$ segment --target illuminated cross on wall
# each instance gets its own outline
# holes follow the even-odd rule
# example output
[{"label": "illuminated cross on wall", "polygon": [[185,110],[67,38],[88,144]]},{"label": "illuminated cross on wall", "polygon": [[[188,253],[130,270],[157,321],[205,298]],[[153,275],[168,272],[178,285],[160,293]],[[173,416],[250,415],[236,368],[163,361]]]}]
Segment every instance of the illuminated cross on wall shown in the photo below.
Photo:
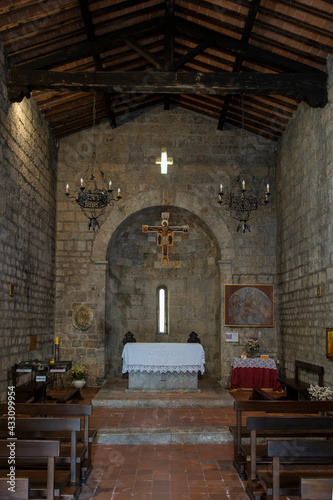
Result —
[{"label": "illuminated cross on wall", "polygon": [[168,247],[173,245],[174,238],[173,233],[178,232],[189,233],[189,225],[179,226],[168,226],[169,213],[165,212],[161,214],[162,221],[160,226],[155,226],[143,225],[142,228],[143,233],[153,232],[157,232],[157,244],[162,247],[162,257],[161,264],[169,264],[168,253]]},{"label": "illuminated cross on wall", "polygon": [[167,150],[166,148],[162,148],[161,151],[161,158],[157,158],[155,163],[159,165],[161,165],[161,174],[167,174],[167,171],[168,165],[173,165],[173,158],[169,157],[168,159],[167,154]]}]

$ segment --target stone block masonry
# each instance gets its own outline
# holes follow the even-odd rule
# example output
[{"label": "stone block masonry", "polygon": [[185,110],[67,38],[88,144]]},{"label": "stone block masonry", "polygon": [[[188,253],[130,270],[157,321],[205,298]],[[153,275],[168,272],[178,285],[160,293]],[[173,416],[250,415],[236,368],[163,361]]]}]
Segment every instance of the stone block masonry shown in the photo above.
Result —
[{"label": "stone block masonry", "polygon": [[[275,143],[247,132],[240,134],[238,129],[217,131],[215,121],[179,108],[167,111],[157,107],[112,130],[106,123],[97,125],[97,133],[87,130],[61,140],[59,149],[57,219],[56,334],[61,338],[63,355],[88,364],[89,384],[104,380],[108,376],[121,374],[122,338],[130,330],[140,342],[163,341],[156,333],[156,287],[166,285],[170,293],[169,312],[169,333],[163,340],[173,342],[186,342],[191,331],[197,332],[205,349],[207,374],[220,377],[225,385],[230,378],[232,358],[240,354],[247,337],[258,333],[258,329],[243,328],[239,330],[240,344],[225,343],[225,332],[231,329],[224,327],[223,292],[225,283],[274,284],[276,268],[275,187]],[[251,225],[251,233],[244,235],[236,231],[236,224],[217,203],[218,185],[233,186],[237,175],[241,171],[269,181],[273,193],[271,202]],[[73,192],[91,162],[89,153],[94,137],[97,141],[96,162],[113,186],[121,188],[122,198],[115,206],[107,209],[98,230],[88,232],[88,221],[77,206],[65,198],[64,191],[67,182]],[[142,234],[142,224],[161,225],[161,211],[170,212],[169,225],[190,225],[189,235],[176,233],[173,246],[169,248],[169,266],[161,265],[161,247],[156,246],[156,234]],[[75,304],[86,304],[94,311],[94,322],[88,330],[79,332],[73,325],[72,317]],[[275,327],[260,330],[261,343],[265,351],[275,356],[277,341]],[[160,167],[154,163],[164,147],[173,160],[167,175],[161,175]]]},{"label": "stone block masonry", "polygon": [[[57,150],[53,136],[34,99],[24,99],[21,103],[9,104],[6,93],[6,62],[2,46],[0,46],[0,141],[1,198],[0,207],[0,268],[1,276],[0,299],[1,318],[0,323],[1,357],[0,387],[1,399],[5,398],[7,391],[7,372],[15,362],[34,358],[45,359],[52,356],[54,330],[55,237],[56,209],[55,199]],[[31,335],[37,335],[37,350],[30,351],[30,339]],[[13,296],[9,295],[10,284],[14,292]]]}]

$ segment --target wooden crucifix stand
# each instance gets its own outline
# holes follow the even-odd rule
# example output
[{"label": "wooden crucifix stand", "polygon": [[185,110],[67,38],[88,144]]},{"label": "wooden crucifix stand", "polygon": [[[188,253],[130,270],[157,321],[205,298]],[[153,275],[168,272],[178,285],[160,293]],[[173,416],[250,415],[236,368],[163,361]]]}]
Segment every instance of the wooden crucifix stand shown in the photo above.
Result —
[{"label": "wooden crucifix stand", "polygon": [[162,247],[162,255],[161,264],[169,264],[168,251],[168,247],[173,245],[174,238],[173,233],[178,232],[189,233],[189,225],[179,226],[169,226],[168,223],[169,213],[165,212],[161,214],[161,226],[155,226],[143,225],[142,228],[143,233],[157,232],[157,244]]}]

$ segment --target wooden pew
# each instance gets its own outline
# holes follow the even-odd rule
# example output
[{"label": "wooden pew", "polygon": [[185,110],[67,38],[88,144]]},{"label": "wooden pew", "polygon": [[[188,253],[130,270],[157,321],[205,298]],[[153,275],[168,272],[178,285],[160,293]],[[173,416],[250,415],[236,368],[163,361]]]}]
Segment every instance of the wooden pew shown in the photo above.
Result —
[{"label": "wooden pew", "polygon": [[[300,401],[275,399],[275,401],[267,400],[234,400],[234,409],[236,416],[236,425],[228,427],[233,436],[234,450],[234,455],[233,464],[241,479],[246,479],[246,470],[247,462],[241,447],[243,440],[250,437],[250,431],[247,430],[245,423],[245,415],[254,413],[258,415],[267,413],[276,414],[286,413],[291,414],[318,414],[322,412],[333,412],[333,401]],[[257,435],[260,436],[260,431]]]},{"label": "wooden pew", "polygon": [[333,496],[333,473],[328,477],[313,477],[313,475],[310,477],[300,477],[300,496],[302,500],[332,500]]},{"label": "wooden pew", "polygon": [[[259,431],[261,436],[272,437],[278,439],[291,437],[322,438],[333,437],[333,418],[329,417],[290,417],[280,416],[278,417],[247,417],[247,427],[250,432],[250,452],[249,456],[250,462],[250,480],[253,481],[257,479],[257,461],[268,462],[269,456],[267,452],[267,443],[257,445],[257,434]],[[294,464],[296,459],[294,458]]]},{"label": "wooden pew", "polygon": [[[57,433],[65,432],[69,432],[71,437],[70,448],[61,442],[60,453],[57,459],[57,463],[65,464],[69,464],[70,472],[70,482],[73,486],[78,483],[77,464],[84,452],[84,445],[77,446],[76,438],[76,434],[81,428],[81,422],[79,418],[54,418],[50,419],[42,418],[22,418],[16,417],[15,422],[15,437],[21,439],[52,440]],[[0,419],[0,436],[2,440],[8,437],[8,424],[7,419]]]},{"label": "wooden pew", "polygon": [[[301,478],[314,478],[319,479],[328,477],[328,470],[314,470],[312,463],[323,462],[333,466],[333,442],[330,440],[322,441],[324,440],[278,440],[276,441],[268,441],[268,456],[272,458],[272,467],[270,471],[265,471],[259,474],[259,480],[263,486],[267,497],[272,495],[272,500],[279,500],[280,496],[300,496],[300,488]],[[292,469],[288,469],[285,465],[283,471],[280,470],[280,458],[286,459],[288,456],[291,461],[302,461],[302,470]],[[315,500],[312,496],[310,500]]]},{"label": "wooden pew", "polygon": [[285,388],[288,399],[300,400],[305,399],[311,399],[308,390],[310,384],[301,380],[299,374],[300,370],[308,372],[316,373],[318,376],[318,385],[321,386],[323,385],[323,378],[324,370],[323,366],[313,364],[298,360],[295,360],[294,369],[294,378],[288,378],[284,379],[280,378],[277,379]]},{"label": "wooden pew", "polygon": [[8,482],[8,478],[4,478],[0,477],[0,500],[29,500],[30,496],[30,482],[29,478],[15,478],[15,491],[9,491],[8,488],[9,487]]},{"label": "wooden pew", "polygon": [[[15,404],[16,415],[44,416],[53,417],[80,417],[82,421],[82,431],[77,433],[77,440],[83,442],[85,450],[83,458],[80,463],[80,485],[83,486],[92,468],[91,465],[91,445],[97,433],[97,429],[89,427],[89,418],[92,414],[93,410],[93,406],[90,404],[54,404],[50,403],[40,404],[39,403],[33,404],[28,403],[24,404]],[[69,440],[70,438],[68,432],[58,432],[53,435],[54,439]],[[6,415],[8,410],[7,403],[0,403],[0,415]]]},{"label": "wooden pew", "polygon": [[[68,479],[69,475],[67,471],[57,471],[55,468],[55,458],[59,457],[60,451],[60,443],[56,441],[20,440],[15,440],[15,460],[17,465],[22,458],[29,461],[29,468],[23,471],[15,470],[15,480],[19,480],[19,484],[21,488],[25,483],[28,487],[22,494],[22,496],[9,496],[8,483],[0,481],[0,498],[10,498],[22,500],[25,498],[31,498],[30,491],[35,499],[41,498],[41,493],[45,493],[44,499],[50,500],[54,500],[55,496],[59,496]],[[0,458],[8,460],[8,439],[0,440]],[[47,461],[47,471],[34,470],[33,464],[36,459],[39,460],[44,457]],[[8,480],[8,463],[6,468],[0,471],[2,478]],[[17,495],[21,495],[19,490],[15,490]]]},{"label": "wooden pew", "polygon": [[270,393],[261,389],[257,388],[253,388],[252,394],[250,398],[252,400],[272,400],[272,401],[277,399]]}]

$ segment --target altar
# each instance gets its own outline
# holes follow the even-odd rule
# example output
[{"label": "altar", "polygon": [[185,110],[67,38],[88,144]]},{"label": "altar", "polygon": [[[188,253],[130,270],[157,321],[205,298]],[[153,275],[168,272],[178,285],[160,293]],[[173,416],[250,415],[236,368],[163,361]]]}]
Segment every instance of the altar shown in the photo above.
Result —
[{"label": "altar", "polygon": [[127,343],[124,347],[122,355],[123,361],[123,373],[128,373],[128,391],[133,392],[137,391],[144,392],[170,392],[170,390],[177,392],[200,392],[198,389],[198,372],[204,373],[205,355],[203,347],[198,343]]}]

